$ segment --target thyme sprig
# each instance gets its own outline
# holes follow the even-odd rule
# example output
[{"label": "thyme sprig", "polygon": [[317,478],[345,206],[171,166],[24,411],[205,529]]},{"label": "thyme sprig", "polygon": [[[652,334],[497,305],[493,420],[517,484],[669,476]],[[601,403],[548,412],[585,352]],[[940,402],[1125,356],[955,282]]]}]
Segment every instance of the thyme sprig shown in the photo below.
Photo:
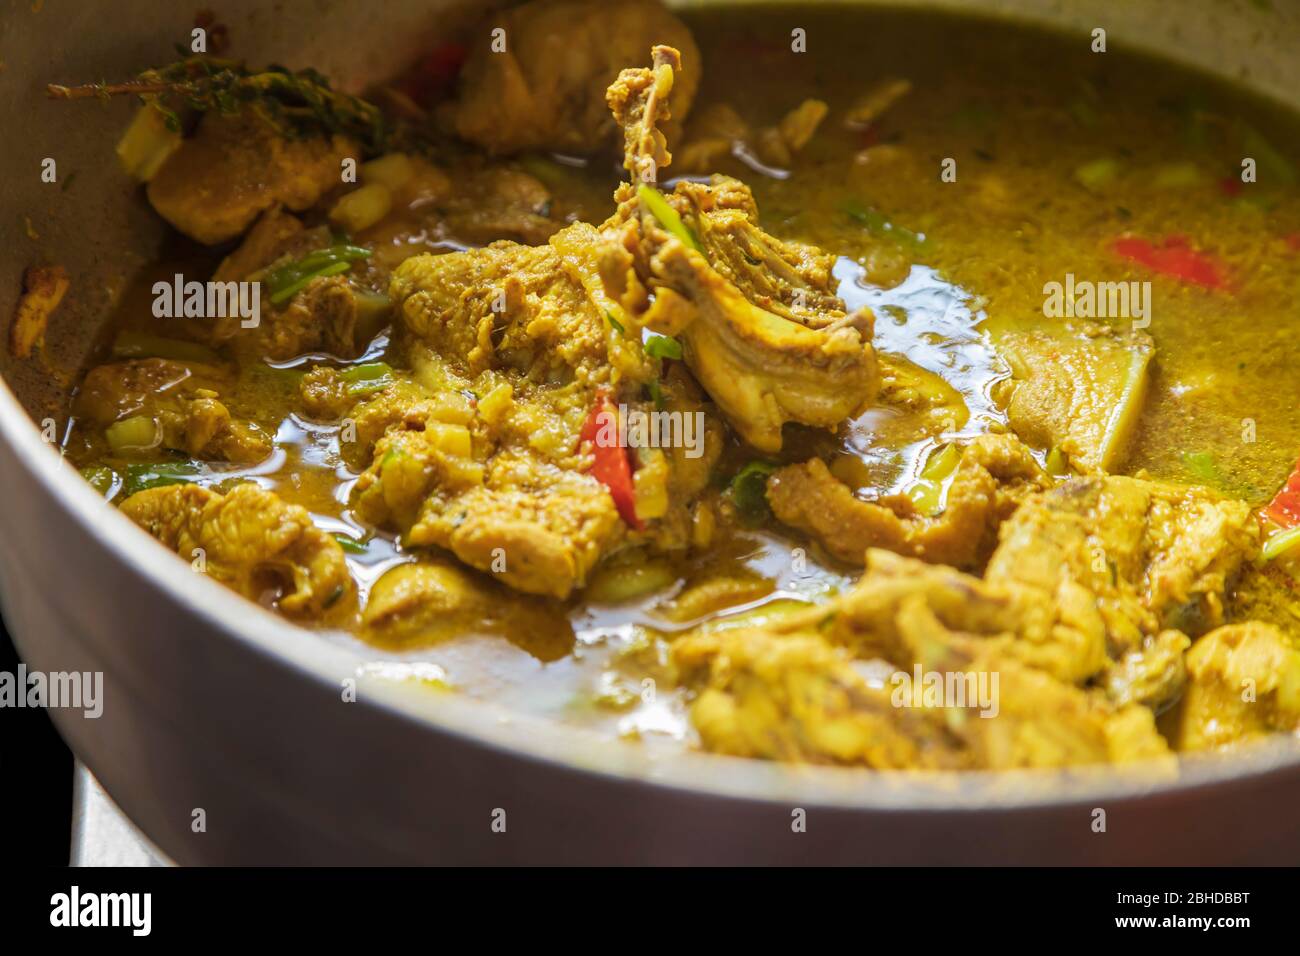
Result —
[{"label": "thyme sprig", "polygon": [[369,157],[396,149],[420,149],[428,135],[413,123],[387,118],[379,107],[362,98],[336,90],[325,76],[311,68],[295,71],[274,64],[261,71],[249,71],[242,62],[206,56],[188,56],[176,62],[142,72],[133,80],[117,83],[100,82],[73,86],[47,85],[47,95],[56,99],[108,98],[118,95],[140,95],[161,111],[169,128],[180,132],[185,114],[214,112],[229,115],[248,108],[284,136],[295,137],[323,134],[340,134],[356,139]]}]

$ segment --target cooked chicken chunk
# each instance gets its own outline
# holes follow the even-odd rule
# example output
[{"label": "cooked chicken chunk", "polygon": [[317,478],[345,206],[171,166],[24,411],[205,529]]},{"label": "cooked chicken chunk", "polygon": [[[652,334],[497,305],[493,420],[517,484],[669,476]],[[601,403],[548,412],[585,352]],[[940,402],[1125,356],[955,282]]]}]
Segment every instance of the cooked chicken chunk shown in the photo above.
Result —
[{"label": "cooked chicken chunk", "polygon": [[[629,525],[664,547],[684,547],[685,511],[705,481],[682,481],[689,472],[679,449],[637,449],[634,502],[614,498],[615,487],[592,473],[596,452],[582,436],[595,408],[619,397],[623,414],[649,414],[655,407],[641,398],[641,387],[655,376],[655,362],[644,355],[634,326],[612,319],[618,306],[605,298],[595,269],[600,237],[590,225],[574,224],[540,248],[501,243],[467,253],[410,258],[395,273],[390,292],[399,305],[417,378],[430,387],[422,399],[396,388],[356,411],[358,443],[374,442],[373,461],[354,489],[354,505],[366,520],[401,530],[407,544],[444,546],[473,567],[493,572],[518,589],[562,598],[583,585],[594,565],[620,543]],[[677,412],[693,423],[706,420],[699,450],[705,474],[720,450],[721,438],[702,404],[683,393]],[[475,396],[474,408],[460,421],[431,423],[438,394],[460,390]],[[630,450],[619,446],[607,452],[622,456]],[[669,501],[668,487],[684,493]]]},{"label": "cooked chicken chunk", "polygon": [[169,548],[217,580],[253,600],[274,599],[277,607],[289,616],[319,617],[354,588],[342,550],[335,538],[316,527],[305,508],[284,503],[277,495],[245,482],[223,495],[192,484],[168,486],[139,492],[122,502],[121,511]]},{"label": "cooked chicken chunk", "polygon": [[[498,155],[533,149],[589,155],[614,142],[616,129],[605,106],[605,92],[626,63],[635,62],[654,44],[668,44],[683,52],[684,68],[672,96],[676,116],[685,119],[699,83],[701,57],[688,28],[656,0],[538,0],[492,16],[484,23],[460,76],[460,98],[450,115],[458,135]],[[505,50],[494,50],[490,30],[503,29]]]},{"label": "cooked chicken chunk", "polygon": [[1009,422],[1021,438],[1037,448],[1058,448],[1080,472],[1113,471],[1119,465],[1145,400],[1153,345],[1148,334],[1136,332],[1120,334],[1094,325],[1083,330],[1037,331],[1007,334],[996,341],[1013,370],[1012,391],[1007,411]]},{"label": "cooked chicken chunk", "polygon": [[369,639],[377,643],[398,648],[411,645],[426,646],[432,642],[475,632],[502,632],[542,661],[555,660],[569,652],[574,640],[573,629],[561,606],[530,595],[523,595],[445,559],[429,558],[416,562],[401,564],[384,573],[372,587],[361,619]]},{"label": "cooked chicken chunk", "polygon": [[299,212],[315,204],[324,194],[341,183],[341,160],[359,155],[358,147],[342,136],[287,139],[249,111],[235,114],[207,113],[196,132],[171,154],[147,186],[147,195],[155,210],[179,231],[204,244],[214,245],[241,235],[262,212],[278,204]]},{"label": "cooked chicken chunk", "polygon": [[689,714],[705,748],[715,752],[766,759],[863,765],[883,769],[957,767],[962,763],[956,742],[948,733],[940,714],[894,707],[889,690],[872,685],[855,670],[849,658],[815,634],[775,635],[759,630],[738,629],[683,637],[672,644],[672,658],[683,683],[699,689]]},{"label": "cooked chicken chunk", "polygon": [[981,567],[995,546],[999,527],[1028,493],[1048,487],[1050,482],[1023,444],[1008,436],[988,435],[974,439],[964,447],[941,513],[933,517],[921,516],[908,496],[896,494],[872,503],[858,498],[818,459],[780,469],[769,479],[767,495],[775,516],[783,523],[808,533],[839,560],[859,565],[867,549],[875,547],[968,569]]},{"label": "cooked chicken chunk", "polygon": [[95,367],[86,376],[73,405],[74,414],[88,422],[106,430],[123,420],[146,415],[154,420],[153,441],[137,449],[141,452],[159,448],[180,451],[196,459],[250,463],[265,459],[272,450],[271,437],[257,424],[236,418],[219,399],[219,390],[229,385],[229,374],[221,368],[156,358],[115,362]]},{"label": "cooked chicken chunk", "polygon": [[1206,749],[1273,732],[1300,730],[1300,648],[1271,625],[1249,622],[1221,627],[1198,639],[1186,656],[1186,666],[1191,679],[1175,715],[1175,745],[1182,749]]},{"label": "cooked chicken chunk", "polygon": [[[1016,659],[1010,635],[965,635],[939,616],[962,617],[963,594],[943,591],[965,576],[939,568],[953,579],[907,591],[912,575],[884,582],[892,598],[860,593],[877,585],[871,569],[854,592],[840,600],[758,629],[695,634],[674,641],[671,657],[685,683],[697,691],[690,715],[706,749],[745,756],[859,764],[875,767],[1050,767],[1162,757],[1169,752],[1150,711],[1139,706],[1117,707],[1098,692],[1082,689]],[[877,653],[867,655],[886,665],[863,670],[830,642],[873,631]],[[985,593],[973,613],[981,627],[1014,616],[1005,599]],[[886,578],[920,563],[879,552]]]},{"label": "cooked chicken chunk", "polygon": [[873,317],[867,308],[848,314],[835,292],[832,257],[810,247],[782,242],[760,230],[753,196],[743,183],[717,176],[708,185],[681,181],[671,195],[661,195],[649,184],[672,161],[658,126],[668,116],[675,52],[656,47],[654,69],[624,70],[609,92],[610,105],[626,134],[625,164],[637,186],[624,184],[616,194],[620,209],[602,228],[611,241],[601,261],[601,274],[610,293],[644,325],[681,338],[686,363],[741,436],[760,451],[780,450],[783,424],[789,420],[832,430],[875,397],[879,379],[871,345]]},{"label": "cooked chicken chunk", "polygon": [[1113,476],[1094,479],[1076,479],[1026,501],[1001,529],[1001,543],[988,564],[986,580],[1021,583],[1059,596],[1064,608],[1066,595],[1080,588],[1091,596],[1105,623],[1107,646],[1113,655],[1138,649],[1145,638],[1172,627],[1195,635],[1223,621],[1224,592],[1244,562],[1256,553],[1259,531],[1246,503],[1223,498],[1203,489]]},{"label": "cooked chicken chunk", "polygon": [[[355,358],[388,321],[388,309],[363,305],[361,291],[345,276],[316,277],[282,304],[272,303],[264,285],[258,325],[244,328],[239,317],[217,317],[190,322],[190,332],[214,345],[228,345],[240,355],[280,361],[311,352],[323,352],[343,358]],[[214,276],[213,282],[262,281],[277,268],[335,244],[326,225],[306,229],[299,220],[277,206],[267,210],[248,233],[241,245],[224,259]]]}]

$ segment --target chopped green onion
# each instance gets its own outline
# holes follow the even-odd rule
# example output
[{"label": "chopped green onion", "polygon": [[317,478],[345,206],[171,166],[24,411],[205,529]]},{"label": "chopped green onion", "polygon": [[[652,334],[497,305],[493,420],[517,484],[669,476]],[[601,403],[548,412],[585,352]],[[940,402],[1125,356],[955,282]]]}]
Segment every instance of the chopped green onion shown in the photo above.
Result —
[{"label": "chopped green onion", "polygon": [[328,265],[310,274],[304,275],[271,295],[271,302],[277,305],[282,304],[304,288],[315,278],[326,277],[340,274],[349,270],[352,265],[347,262],[341,262]]},{"label": "chopped green onion", "polygon": [[659,381],[656,379],[649,381],[648,389],[656,410],[662,410],[664,406],[664,399],[662,389]]},{"label": "chopped green onion", "polygon": [[699,252],[703,250],[697,238],[685,224],[677,212],[667,202],[659,191],[650,185],[644,183],[638,186],[637,194],[640,201],[651,213],[663,228],[678,238],[689,247]]},{"label": "chopped green onion", "polygon": [[1300,546],[1300,526],[1282,532],[1276,533],[1269,537],[1262,548],[1261,555],[1265,561],[1270,561],[1282,556]]},{"label": "chopped green onion", "polygon": [[200,470],[195,462],[175,462],[171,463],[137,463],[126,465],[124,491],[129,496],[145,490],[170,485],[191,483]]},{"label": "chopped green onion", "polygon": [[851,199],[840,205],[840,210],[851,219],[865,227],[873,235],[880,237],[893,237],[907,244],[917,245],[925,241],[921,235],[906,228],[893,223],[878,211],[861,203],[855,199]]},{"label": "chopped green onion", "polygon": [[115,471],[106,466],[93,466],[81,469],[80,474],[101,496],[110,500],[121,486],[121,480]]},{"label": "chopped green onion", "polygon": [[617,333],[621,336],[625,336],[625,328],[614,316],[610,311],[605,310],[605,314],[610,324]]},{"label": "chopped green onion", "polygon": [[282,304],[303,288],[314,278],[339,274],[348,270],[352,263],[369,257],[371,253],[367,248],[344,244],[340,244],[310,253],[299,260],[280,266],[266,274],[263,281],[273,304]]},{"label": "chopped green onion", "polygon": [[683,353],[681,344],[675,338],[659,335],[653,335],[645,342],[645,350],[652,358],[682,360]]},{"label": "chopped green onion", "polygon": [[768,479],[778,466],[764,461],[751,461],[742,468],[732,480],[729,487],[729,492],[731,499],[742,516],[751,521],[756,521],[766,516],[769,511],[766,493]]},{"label": "chopped green onion", "polygon": [[373,362],[350,367],[341,373],[339,377],[346,385],[347,394],[356,395],[379,390],[393,383],[393,369],[385,362]]},{"label": "chopped green onion", "polygon": [[150,415],[135,415],[113,423],[106,428],[105,436],[115,455],[128,456],[133,453],[157,447],[161,439],[160,431],[157,421]]},{"label": "chopped green onion", "polygon": [[341,532],[333,533],[333,536],[345,552],[356,554],[364,554],[368,551],[366,543]]},{"label": "chopped green onion", "polygon": [[198,343],[167,338],[140,331],[125,330],[118,333],[112,345],[112,355],[117,358],[159,358],[208,364],[216,364],[221,360],[215,351]]}]

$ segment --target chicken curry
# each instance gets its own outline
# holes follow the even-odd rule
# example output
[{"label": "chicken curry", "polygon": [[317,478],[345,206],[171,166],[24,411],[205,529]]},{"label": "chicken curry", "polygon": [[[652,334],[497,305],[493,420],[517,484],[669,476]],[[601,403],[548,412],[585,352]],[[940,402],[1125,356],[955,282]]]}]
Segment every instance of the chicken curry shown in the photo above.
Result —
[{"label": "chicken curry", "polygon": [[1172,66],[992,22],[810,5],[672,13],[651,0],[533,0],[451,40],[364,98],[340,92],[319,75],[196,55],[115,86],[51,88],[56,97],[134,93],[144,101],[117,154],[177,238],[125,295],[69,407],[64,451],[103,496],[197,570],[334,641],[363,642],[391,673],[641,742],[765,759],[885,768],[993,769],[1129,762],[1238,744],[1300,727],[1300,413],[1292,393],[1300,352],[1291,317],[1300,287],[1300,124],[1276,108]]}]

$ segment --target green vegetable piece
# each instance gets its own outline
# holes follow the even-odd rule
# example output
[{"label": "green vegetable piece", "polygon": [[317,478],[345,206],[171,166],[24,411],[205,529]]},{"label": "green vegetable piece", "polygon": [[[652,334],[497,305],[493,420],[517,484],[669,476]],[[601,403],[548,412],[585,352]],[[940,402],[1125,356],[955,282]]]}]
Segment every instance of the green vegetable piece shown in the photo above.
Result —
[{"label": "green vegetable piece", "polygon": [[650,185],[643,183],[638,186],[637,194],[640,201],[659,223],[666,230],[691,248],[699,252],[703,252],[702,247],[695,236],[682,220],[677,212],[667,202],[659,191]]},{"label": "green vegetable piece", "polygon": [[153,488],[177,484],[193,483],[193,479],[201,472],[196,462],[166,462],[164,463],[135,463],[127,465],[125,472],[124,493],[128,496]]},{"label": "green vegetable piece", "polygon": [[906,244],[918,245],[924,242],[923,237],[917,233],[893,223],[875,209],[864,205],[855,199],[850,199],[840,206],[841,211],[851,219],[865,227],[872,235],[885,238],[894,238]]},{"label": "green vegetable piece", "polygon": [[1300,545],[1300,526],[1283,532],[1275,533],[1266,540],[1261,551],[1261,557],[1266,561],[1270,561],[1296,550]]},{"label": "green vegetable piece", "polygon": [[605,314],[612,328],[621,336],[625,336],[625,328],[614,316],[610,311],[605,310]]},{"label": "green vegetable piece", "polygon": [[645,342],[645,352],[653,358],[681,360],[683,355],[682,347],[679,341],[669,336],[653,335]]},{"label": "green vegetable piece", "polygon": [[115,358],[159,358],[187,362],[214,364],[221,362],[218,354],[211,349],[198,343],[168,338],[138,331],[125,330],[118,333],[114,340],[111,351]]},{"label": "green vegetable piece", "polygon": [[744,518],[750,521],[759,521],[771,512],[766,496],[767,479],[779,467],[773,463],[762,461],[751,461],[742,468],[732,480],[729,487],[729,494],[736,508]]},{"label": "green vegetable piece", "polygon": [[356,395],[376,391],[392,384],[394,380],[393,369],[385,362],[374,362],[350,367],[342,372],[339,377],[345,384],[348,395]]},{"label": "green vegetable piece", "polygon": [[342,532],[337,532],[332,535],[345,552],[355,554],[366,554],[368,550],[366,543]]},{"label": "green vegetable piece", "polygon": [[367,248],[344,244],[339,244],[309,253],[301,259],[278,267],[267,273],[262,279],[272,303],[278,305],[288,300],[315,278],[336,275],[348,271],[352,263],[369,257],[371,253]]}]

